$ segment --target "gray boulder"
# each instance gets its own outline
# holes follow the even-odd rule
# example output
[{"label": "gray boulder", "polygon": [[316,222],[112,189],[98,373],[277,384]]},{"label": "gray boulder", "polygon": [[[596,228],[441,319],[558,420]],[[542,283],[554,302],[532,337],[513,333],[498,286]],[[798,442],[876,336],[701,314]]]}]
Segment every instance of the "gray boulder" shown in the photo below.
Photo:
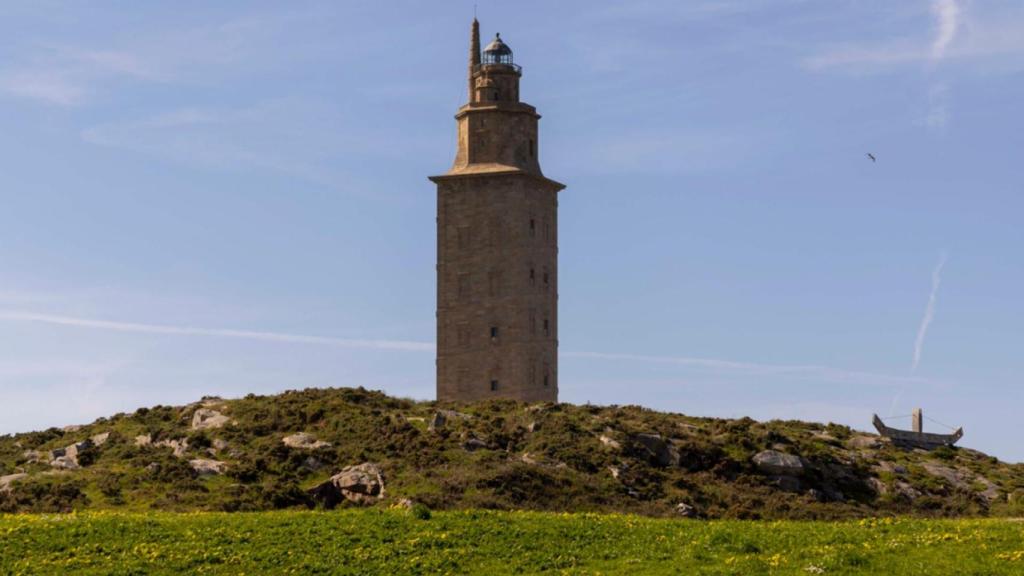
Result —
[{"label": "gray boulder", "polygon": [[793,476],[785,475],[776,475],[770,477],[771,483],[777,488],[783,491],[797,493],[801,491],[802,485],[799,479]]},{"label": "gray boulder", "polygon": [[148,446],[152,444],[152,436],[148,434],[143,435],[139,435],[134,438],[134,446],[139,447]]},{"label": "gray boulder", "polygon": [[177,457],[183,457],[188,449],[189,447],[188,440],[183,438],[184,439],[175,439],[163,440],[153,444],[153,446],[160,447],[170,447],[173,451],[173,455]]},{"label": "gray boulder", "polygon": [[753,462],[759,471],[765,474],[781,476],[801,476],[804,472],[804,465],[800,457],[793,455],[787,454],[774,450],[767,450],[759,453],[752,458]]},{"label": "gray boulder", "polygon": [[444,409],[436,411],[431,418],[428,425],[428,429],[432,431],[444,428],[449,422],[453,422],[457,420],[468,420],[473,419],[471,415],[458,412],[457,411]]},{"label": "gray boulder", "polygon": [[59,456],[50,461],[50,466],[59,470],[76,470],[80,468],[77,460],[67,456]]},{"label": "gray boulder", "polygon": [[492,447],[484,441],[477,438],[469,438],[463,443],[463,447],[466,451],[473,452],[483,449],[489,449]]},{"label": "gray boulder", "polygon": [[230,419],[219,411],[208,408],[201,408],[196,410],[193,416],[191,424],[192,429],[197,430],[215,429],[220,428],[229,423]]},{"label": "gray boulder", "polygon": [[860,450],[871,450],[879,448],[881,444],[879,437],[875,436],[861,435],[850,438],[846,443],[847,447]]},{"label": "gray boulder", "polygon": [[599,441],[605,446],[611,449],[618,450],[622,447],[620,443],[609,436],[604,434],[599,436]]},{"label": "gray boulder", "polygon": [[313,450],[332,446],[329,442],[318,440],[313,436],[304,432],[300,432],[283,438],[282,441],[285,445],[291,448]]},{"label": "gray boulder", "polygon": [[378,465],[371,463],[364,463],[358,465],[346,467],[327,481],[310,490],[309,494],[312,499],[327,508],[333,508],[342,502],[347,501],[362,505],[371,504],[384,497],[384,481],[381,469]]},{"label": "gray boulder", "polygon": [[675,466],[679,465],[680,457],[678,453],[669,441],[656,434],[637,434],[631,438],[634,442],[648,458],[652,463],[662,467]]},{"label": "gray boulder", "polygon": [[894,462],[882,460],[876,465],[871,468],[876,473],[888,473],[898,475],[903,475],[908,473],[907,467],[894,463]]},{"label": "gray boulder", "polygon": [[680,502],[675,509],[678,515],[684,518],[695,518],[698,516],[698,512],[695,507],[684,502]]},{"label": "gray boulder", "polygon": [[226,468],[226,464],[217,460],[203,459],[195,459],[188,461],[193,470],[201,477],[219,475],[223,473]]},{"label": "gray boulder", "polygon": [[436,411],[432,416],[428,424],[428,430],[435,431],[444,427],[447,422],[447,418],[445,416],[441,411]]},{"label": "gray boulder", "polygon": [[74,470],[80,468],[79,455],[84,451],[95,446],[90,438],[63,448],[52,450],[49,454],[51,467],[63,470]]},{"label": "gray boulder", "polygon": [[28,477],[28,474],[24,473],[9,474],[11,475],[0,476],[0,493],[5,492],[10,490],[11,485],[15,482],[24,478]]},{"label": "gray boulder", "polygon": [[895,494],[898,496],[907,500],[912,501],[920,497],[922,493],[908,483],[900,481],[895,483]]},{"label": "gray boulder", "polygon": [[608,469],[613,478],[617,480],[620,480],[628,470],[628,466],[625,464],[620,464],[618,465],[609,466]]}]

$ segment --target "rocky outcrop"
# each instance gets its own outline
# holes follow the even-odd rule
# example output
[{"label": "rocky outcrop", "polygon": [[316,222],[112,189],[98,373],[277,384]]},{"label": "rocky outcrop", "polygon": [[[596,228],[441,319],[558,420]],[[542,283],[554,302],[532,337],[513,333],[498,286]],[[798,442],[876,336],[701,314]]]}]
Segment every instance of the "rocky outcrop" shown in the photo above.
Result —
[{"label": "rocky outcrop", "polygon": [[606,434],[599,435],[599,441],[605,446],[609,448],[614,450],[618,450],[621,448],[621,444]]},{"label": "rocky outcrop", "polygon": [[43,457],[42,453],[36,450],[26,450],[22,453],[27,465],[28,464],[37,463],[41,461]]},{"label": "rocky outcrop", "polygon": [[972,476],[970,472],[952,468],[944,465],[931,462],[923,464],[924,470],[931,475],[944,480],[954,488],[966,490],[971,488]]},{"label": "rocky outcrop", "polygon": [[428,424],[428,430],[435,431],[443,428],[447,422],[447,419],[441,411],[438,411],[433,414]]},{"label": "rocky outcrop", "polygon": [[613,478],[617,480],[621,480],[623,476],[628,470],[628,466],[624,464],[609,466],[608,469]]},{"label": "rocky outcrop", "polygon": [[967,469],[955,468],[932,462],[923,464],[924,470],[931,475],[944,480],[954,488],[960,490],[975,491],[975,484],[985,488],[978,491],[978,496],[989,503],[998,500],[1001,494],[999,487],[983,476],[974,473]]},{"label": "rocky outcrop", "polygon": [[466,440],[463,444],[463,449],[469,452],[474,452],[478,450],[485,449],[491,449],[491,446],[486,442],[480,439],[473,437]]},{"label": "rocky outcrop", "polygon": [[282,439],[282,443],[290,448],[312,450],[329,447],[332,445],[329,442],[318,440],[313,436],[307,433],[301,432],[287,436]]},{"label": "rocky outcrop", "polygon": [[201,477],[219,475],[225,471],[227,465],[223,462],[209,459],[194,459],[189,461],[189,464],[194,471]]},{"label": "rocky outcrop", "polygon": [[[78,458],[86,451],[97,446],[92,439],[87,439],[62,448],[56,449],[49,452],[49,463],[52,468],[63,470],[75,470],[81,467],[81,463]],[[106,436],[101,439],[106,442]]]},{"label": "rocky outcrop", "polygon": [[678,466],[681,457],[669,441],[656,434],[648,434],[642,433],[634,435],[631,439],[635,445],[639,447],[641,451],[651,463],[661,467]]},{"label": "rocky outcrop", "polygon": [[472,418],[470,415],[451,410],[438,410],[432,415],[428,424],[428,430],[435,431],[443,428],[450,422],[461,419],[462,420],[468,420]]},{"label": "rocky outcrop", "polygon": [[333,508],[344,501],[364,505],[373,503],[384,497],[384,480],[382,472],[378,465],[371,463],[364,463],[353,466],[348,466],[325,482],[309,491],[310,497],[316,502],[328,509]]},{"label": "rocky outcrop", "polygon": [[62,470],[76,470],[80,468],[77,460],[67,456],[59,456],[50,461],[50,466],[55,469]]},{"label": "rocky outcrop", "polygon": [[210,408],[200,408],[195,411],[191,423],[192,430],[201,430],[221,428],[230,422],[230,418],[218,411]]},{"label": "rocky outcrop", "polygon": [[799,478],[789,475],[774,475],[769,477],[772,485],[785,492],[797,493],[802,490],[802,484]]},{"label": "rocky outcrop", "polygon": [[183,438],[184,439],[172,439],[164,440],[154,443],[153,446],[160,447],[170,447],[173,451],[173,455],[177,457],[183,457],[189,448],[188,440]]},{"label": "rocky outcrop", "polygon": [[139,447],[148,446],[152,444],[152,436],[148,434],[143,435],[139,435],[134,438],[134,446]]},{"label": "rocky outcrop", "polygon": [[846,441],[846,446],[852,449],[856,449],[860,450],[867,449],[871,450],[879,448],[881,444],[879,437],[875,436],[861,435],[853,437]]},{"label": "rocky outcrop", "polygon": [[0,493],[5,492],[10,490],[11,485],[15,482],[24,478],[28,477],[28,474],[24,473],[9,474],[11,475],[0,476]]},{"label": "rocky outcrop", "polygon": [[694,518],[698,517],[698,513],[697,509],[693,506],[684,502],[682,502],[676,505],[675,510],[678,515],[684,518]]},{"label": "rocky outcrop", "polygon": [[908,473],[907,467],[896,464],[893,462],[883,460],[878,463],[878,465],[872,467],[872,470],[877,473],[888,473],[898,475],[903,475]]},{"label": "rocky outcrop", "polygon": [[91,437],[90,440],[94,446],[99,447],[105,444],[109,440],[110,435],[109,431],[104,433],[98,434]]},{"label": "rocky outcrop", "polygon": [[774,450],[766,450],[755,455],[752,460],[755,465],[760,472],[768,475],[797,477],[803,475],[805,470],[803,463],[800,457],[784,453]]}]

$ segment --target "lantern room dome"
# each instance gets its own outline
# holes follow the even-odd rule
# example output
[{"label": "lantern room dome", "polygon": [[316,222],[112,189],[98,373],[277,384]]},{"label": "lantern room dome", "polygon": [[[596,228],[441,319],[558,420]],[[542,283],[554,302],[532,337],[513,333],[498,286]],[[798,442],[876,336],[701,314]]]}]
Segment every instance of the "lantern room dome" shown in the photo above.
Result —
[{"label": "lantern room dome", "polygon": [[492,42],[485,47],[482,54],[482,64],[504,64],[513,65],[513,53],[510,47],[501,40],[499,32]]}]

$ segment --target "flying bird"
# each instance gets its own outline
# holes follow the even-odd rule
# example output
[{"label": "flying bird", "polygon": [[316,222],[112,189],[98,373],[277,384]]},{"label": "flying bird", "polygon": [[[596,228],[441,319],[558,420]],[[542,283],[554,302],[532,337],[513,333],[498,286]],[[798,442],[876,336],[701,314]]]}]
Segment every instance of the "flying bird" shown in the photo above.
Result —
[{"label": "flying bird", "polygon": [[876,159],[874,155],[870,153],[866,153],[867,157],[873,162],[876,162]]}]

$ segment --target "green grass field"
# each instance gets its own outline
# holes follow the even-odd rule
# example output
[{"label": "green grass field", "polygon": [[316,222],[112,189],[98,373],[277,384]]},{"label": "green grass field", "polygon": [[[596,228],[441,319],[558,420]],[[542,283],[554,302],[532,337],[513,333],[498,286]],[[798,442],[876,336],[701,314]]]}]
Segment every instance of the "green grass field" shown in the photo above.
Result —
[{"label": "green grass field", "polygon": [[435,513],[425,520],[405,510],[350,510],[338,512],[301,512],[154,514],[92,513],[65,515],[0,515],[0,574],[535,574],[892,574],[965,575],[1024,574],[1024,524],[1008,520],[870,520],[843,522],[688,521],[642,518],[637,516],[470,511]]}]

